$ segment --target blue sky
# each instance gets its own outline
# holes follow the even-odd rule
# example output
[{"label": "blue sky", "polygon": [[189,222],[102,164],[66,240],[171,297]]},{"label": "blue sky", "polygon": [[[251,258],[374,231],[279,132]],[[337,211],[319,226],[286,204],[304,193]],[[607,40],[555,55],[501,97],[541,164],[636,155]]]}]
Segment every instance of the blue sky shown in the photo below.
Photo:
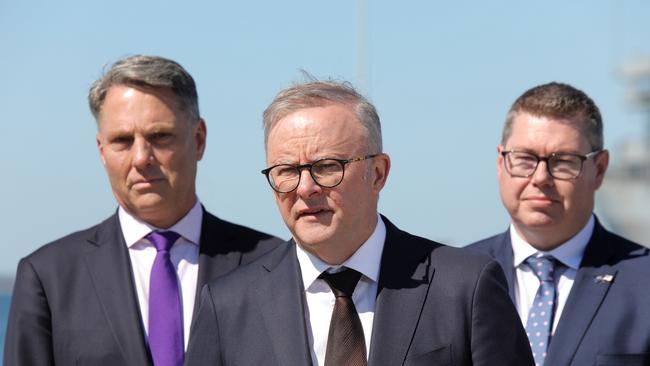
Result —
[{"label": "blue sky", "polygon": [[146,1],[32,1],[0,0],[0,109],[2,113],[0,151],[3,243],[0,274],[12,275],[18,260],[45,243],[100,222],[117,208],[95,146],[95,125],[87,106],[87,89],[106,64],[124,56],[141,53],[161,55],[181,62],[194,77],[198,85],[201,113],[209,126],[207,152],[199,167],[198,196],[208,209],[220,217],[288,238],[268,186],[259,170],[265,167],[260,114],[278,90],[301,79],[301,68],[318,77],[348,80],[361,87],[378,108],[383,126],[385,151],[392,157],[392,171],[380,202],[380,211],[408,232],[460,246],[506,229],[509,219],[499,200],[494,167],[502,120],[511,102],[528,87],[554,80],[570,83],[587,92],[599,104],[605,120],[606,146],[612,150],[614,165],[619,142],[643,132],[642,116],[625,103],[625,85],[619,67],[629,58],[650,55],[650,2],[645,0],[440,2],[430,1],[366,1],[365,37],[359,37],[359,4],[353,0],[307,1],[214,1],[210,2]]}]

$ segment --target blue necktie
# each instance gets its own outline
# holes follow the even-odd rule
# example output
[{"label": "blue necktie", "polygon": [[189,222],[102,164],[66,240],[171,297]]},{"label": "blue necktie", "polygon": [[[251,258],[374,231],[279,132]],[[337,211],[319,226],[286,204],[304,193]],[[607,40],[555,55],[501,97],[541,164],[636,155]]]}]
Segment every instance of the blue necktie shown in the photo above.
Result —
[{"label": "blue necktie", "polygon": [[556,261],[553,257],[539,253],[526,259],[525,263],[528,265],[541,282],[532,305],[529,311],[526,327],[526,332],[529,339],[536,366],[542,366],[546,357],[548,346],[551,340],[551,334],[556,298],[556,290],[555,286],[554,273]]},{"label": "blue necktie", "polygon": [[175,241],[181,236],[177,233],[172,231],[158,232],[154,231],[146,236],[155,247],[157,252],[150,275],[149,314],[148,330],[149,344],[153,360],[154,366],[182,366],[184,355],[183,328],[182,323],[182,310],[177,276],[176,271],[170,259],[170,250]]}]

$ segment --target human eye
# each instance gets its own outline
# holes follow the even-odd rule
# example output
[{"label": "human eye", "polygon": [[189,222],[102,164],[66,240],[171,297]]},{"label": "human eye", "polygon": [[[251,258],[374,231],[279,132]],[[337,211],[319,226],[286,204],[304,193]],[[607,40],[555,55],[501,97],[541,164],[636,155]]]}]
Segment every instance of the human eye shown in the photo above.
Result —
[{"label": "human eye", "polygon": [[336,160],[332,159],[326,159],[315,162],[312,168],[313,174],[320,176],[324,176],[338,173],[342,170],[342,166],[340,162]]},{"label": "human eye", "polygon": [[580,157],[570,154],[557,154],[552,157],[551,162],[552,162],[553,170],[560,172],[566,172],[564,171],[572,172],[579,171],[580,169],[581,160]]},{"label": "human eye", "polygon": [[110,145],[113,149],[118,151],[127,149],[132,145],[133,141],[133,137],[128,135],[117,135],[109,138],[109,143]]},{"label": "human eye", "polygon": [[510,162],[513,166],[517,167],[526,168],[534,167],[537,163],[537,157],[533,155],[528,153],[517,152],[513,152],[509,154]]},{"label": "human eye", "polygon": [[163,131],[159,131],[151,134],[148,139],[154,144],[166,144],[172,141],[173,137],[173,133]]},{"label": "human eye", "polygon": [[275,167],[271,170],[271,172],[274,177],[283,178],[289,178],[293,177],[297,175],[296,173],[297,171],[295,167],[291,165],[285,164],[281,165],[279,165]]}]

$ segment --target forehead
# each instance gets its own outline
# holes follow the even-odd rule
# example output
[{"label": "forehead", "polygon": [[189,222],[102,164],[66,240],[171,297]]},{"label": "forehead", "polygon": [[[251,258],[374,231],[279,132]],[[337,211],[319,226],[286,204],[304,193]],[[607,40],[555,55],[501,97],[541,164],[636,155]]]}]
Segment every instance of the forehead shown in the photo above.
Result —
[{"label": "forehead", "polygon": [[367,138],[367,132],[358,119],[355,113],[349,106],[338,104],[332,104],[324,106],[310,107],[296,110],[280,119],[276,122],[269,132],[267,151],[270,154],[280,151],[284,153],[301,150],[325,150],[350,149],[363,144]]},{"label": "forehead", "polygon": [[545,116],[539,116],[524,112],[516,114],[514,119],[510,136],[506,142],[507,148],[524,148],[545,150],[549,152],[560,151],[581,151],[589,148],[589,142],[580,123],[570,119],[564,119]]},{"label": "forehead", "polygon": [[146,101],[151,102],[153,101],[163,105],[168,109],[177,112],[181,110],[181,103],[178,97],[170,88],[143,86],[128,84],[116,84],[111,86],[107,89],[104,97],[100,114],[104,111],[107,105],[111,105],[118,104],[118,107],[124,108],[128,106],[124,105],[130,102],[130,106],[134,107]]},{"label": "forehead", "polygon": [[185,114],[179,109],[179,104],[175,95],[171,90],[164,88],[145,88],[127,85],[113,85],[108,90],[98,117],[100,127],[108,123],[145,122],[167,121],[172,122],[177,119],[183,119]]}]

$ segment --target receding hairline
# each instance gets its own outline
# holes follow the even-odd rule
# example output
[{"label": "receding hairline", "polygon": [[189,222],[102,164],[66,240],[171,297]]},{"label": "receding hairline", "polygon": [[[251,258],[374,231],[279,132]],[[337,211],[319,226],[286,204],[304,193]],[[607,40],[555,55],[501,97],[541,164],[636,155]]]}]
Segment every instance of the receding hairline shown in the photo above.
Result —
[{"label": "receding hairline", "polygon": [[297,105],[293,105],[290,107],[285,108],[273,114],[273,118],[268,127],[269,131],[282,119],[299,111],[314,108],[324,108],[332,106],[342,106],[349,109],[359,123],[361,122],[355,112],[355,108],[359,101],[354,100],[351,98],[347,101],[336,101],[320,97],[309,97],[307,102]]},{"label": "receding hairline", "polygon": [[197,124],[202,118],[192,118],[191,112],[182,108],[183,104],[175,93],[171,87],[161,86],[154,86],[144,83],[130,82],[126,81],[113,84],[107,87],[103,96],[100,109],[99,110],[96,119],[98,124],[101,123],[102,112],[108,96],[110,92],[116,88],[125,88],[134,89],[142,93],[153,95],[172,110],[181,113],[185,119],[187,119],[191,125]]},{"label": "receding hairline", "polygon": [[193,77],[178,62],[164,57],[149,55],[134,55],[117,60],[109,66],[108,63],[104,68],[103,75],[94,81],[90,88],[88,96],[89,106],[97,122],[108,91],[115,86],[127,86],[150,92],[157,90],[170,90],[178,110],[185,112],[188,118],[194,121],[200,120],[200,115],[198,103],[198,95]]}]

